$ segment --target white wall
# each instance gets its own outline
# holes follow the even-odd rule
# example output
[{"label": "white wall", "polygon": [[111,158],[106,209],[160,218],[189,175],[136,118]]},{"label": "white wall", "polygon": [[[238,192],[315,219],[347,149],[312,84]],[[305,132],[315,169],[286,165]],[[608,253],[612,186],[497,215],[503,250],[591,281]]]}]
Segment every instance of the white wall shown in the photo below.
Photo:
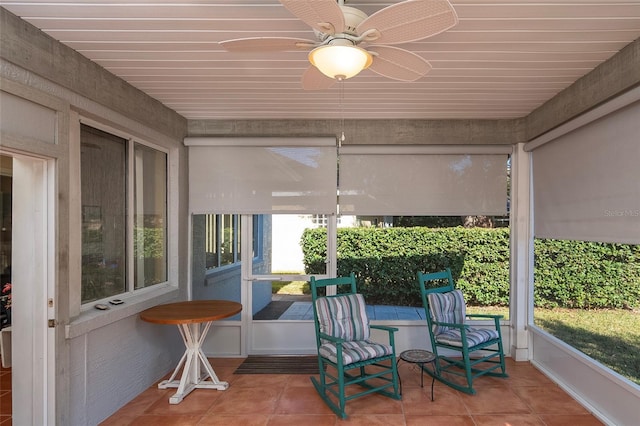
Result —
[{"label": "white wall", "polygon": [[300,246],[300,237],[305,229],[314,227],[309,215],[273,215],[272,230],[272,270],[292,272],[298,271],[303,272],[304,268],[302,248]]}]

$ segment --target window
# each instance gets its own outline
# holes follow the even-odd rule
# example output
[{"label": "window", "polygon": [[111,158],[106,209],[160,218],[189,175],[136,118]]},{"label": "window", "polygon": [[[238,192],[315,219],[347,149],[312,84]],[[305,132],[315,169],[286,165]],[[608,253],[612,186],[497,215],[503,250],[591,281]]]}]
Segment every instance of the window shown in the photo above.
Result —
[{"label": "window", "polygon": [[134,149],[135,162],[134,167],[134,260],[135,273],[134,277],[135,289],[147,287],[167,280],[166,233],[167,203],[167,157],[165,153],[156,150],[136,143]]},{"label": "window", "polygon": [[233,264],[241,260],[240,247],[240,219],[239,215],[227,214],[207,214],[205,221],[205,230],[206,236],[205,240],[206,262],[206,268],[210,269]]},{"label": "window", "polygon": [[82,278],[81,301],[85,303],[122,294],[163,282],[167,280],[167,243],[166,239],[167,205],[167,155],[163,152],[86,125],[81,125],[81,194],[82,216]]},{"label": "window", "polygon": [[316,227],[326,228],[327,226],[327,215],[313,214],[311,217],[312,224]]}]

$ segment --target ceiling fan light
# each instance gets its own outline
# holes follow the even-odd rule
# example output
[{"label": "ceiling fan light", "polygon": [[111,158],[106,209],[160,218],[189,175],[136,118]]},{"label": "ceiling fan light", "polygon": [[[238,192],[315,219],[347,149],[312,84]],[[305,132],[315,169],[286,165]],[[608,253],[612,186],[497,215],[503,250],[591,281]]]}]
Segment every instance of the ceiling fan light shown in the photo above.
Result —
[{"label": "ceiling fan light", "polygon": [[373,59],[371,54],[365,50],[356,46],[332,45],[327,45],[316,48],[309,53],[309,60],[320,72],[329,77],[339,80],[351,78],[370,66]]}]

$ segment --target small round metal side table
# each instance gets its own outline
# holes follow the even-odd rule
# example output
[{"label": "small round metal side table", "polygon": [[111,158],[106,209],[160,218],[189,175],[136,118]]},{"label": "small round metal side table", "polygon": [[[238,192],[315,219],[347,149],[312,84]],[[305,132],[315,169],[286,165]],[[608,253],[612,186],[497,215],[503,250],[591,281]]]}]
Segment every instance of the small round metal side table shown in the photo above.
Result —
[{"label": "small round metal side table", "polygon": [[[410,349],[402,352],[399,356],[397,363],[398,365],[401,360],[410,363],[418,365],[420,367],[421,375],[421,387],[423,387],[424,371],[424,365],[428,363],[433,363],[436,359],[435,354],[429,351],[420,349]],[[432,376],[431,393],[431,400],[434,401],[434,387],[435,377]],[[402,394],[402,387],[400,375],[398,375],[400,382],[400,394]]]}]

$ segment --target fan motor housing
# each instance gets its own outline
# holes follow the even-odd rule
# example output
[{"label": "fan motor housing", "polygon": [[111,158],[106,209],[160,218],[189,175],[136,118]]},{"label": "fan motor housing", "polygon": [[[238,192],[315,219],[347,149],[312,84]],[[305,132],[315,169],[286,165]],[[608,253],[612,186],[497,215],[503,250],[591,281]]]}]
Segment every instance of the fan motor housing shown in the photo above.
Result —
[{"label": "fan motor housing", "polygon": [[[341,10],[342,10],[345,23],[343,33],[337,33],[333,35],[327,34],[317,30],[313,30],[318,41],[322,42],[326,41],[330,43],[335,39],[342,39],[342,38],[350,40],[352,44],[357,44],[355,40],[358,36],[356,29],[359,24],[369,16],[358,9],[351,7],[340,5]],[[347,37],[343,36],[347,35]]]},{"label": "fan motor housing", "polygon": [[362,21],[368,17],[368,15],[358,9],[352,7],[346,6],[340,6],[343,13],[345,23],[345,27],[344,32],[353,35],[357,35],[356,30],[357,27]]}]

